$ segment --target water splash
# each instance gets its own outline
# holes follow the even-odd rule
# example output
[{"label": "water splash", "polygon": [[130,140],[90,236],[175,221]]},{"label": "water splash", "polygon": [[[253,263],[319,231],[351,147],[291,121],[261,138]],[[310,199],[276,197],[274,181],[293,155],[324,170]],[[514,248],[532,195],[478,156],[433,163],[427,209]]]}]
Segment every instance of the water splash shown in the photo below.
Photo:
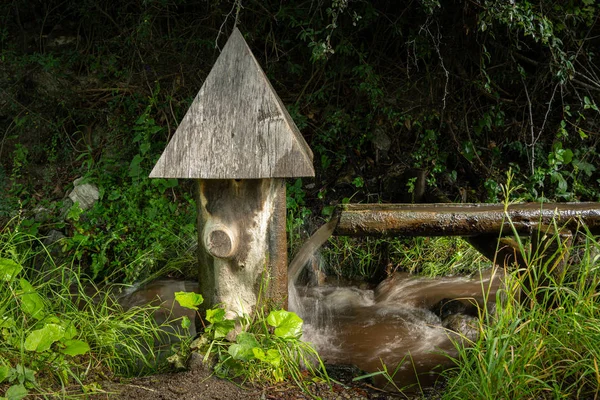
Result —
[{"label": "water splash", "polygon": [[[432,278],[416,277],[406,273],[395,273],[382,282],[375,289],[367,289],[356,286],[302,286],[297,284],[300,273],[335,229],[336,221],[323,226],[308,240],[290,265],[289,280],[289,307],[303,318],[305,322],[303,339],[314,344],[325,362],[332,364],[352,364],[367,372],[374,372],[382,369],[382,362],[392,371],[399,368],[394,380],[401,386],[418,384],[422,386],[434,384],[440,370],[452,364],[447,355],[456,356],[453,341],[461,334],[473,339],[477,332],[472,325],[476,324],[477,307],[488,305],[502,282],[491,269],[474,278],[460,277]],[[385,381],[381,378],[376,384],[384,385]],[[463,330],[457,334],[452,330]]]}]

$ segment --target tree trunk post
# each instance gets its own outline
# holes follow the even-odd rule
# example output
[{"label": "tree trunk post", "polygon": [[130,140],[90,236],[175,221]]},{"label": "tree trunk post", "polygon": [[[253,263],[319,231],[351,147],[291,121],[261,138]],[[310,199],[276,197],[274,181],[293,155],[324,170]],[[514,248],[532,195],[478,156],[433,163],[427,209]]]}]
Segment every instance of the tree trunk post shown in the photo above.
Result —
[{"label": "tree trunk post", "polygon": [[199,281],[205,309],[218,305],[225,308],[227,318],[253,314],[259,302],[285,308],[287,304],[287,280],[286,199],[284,178],[314,176],[313,154],[262,70],[240,32],[235,28],[193,102],[151,173],[149,177],[195,179],[198,183],[197,188]]}]

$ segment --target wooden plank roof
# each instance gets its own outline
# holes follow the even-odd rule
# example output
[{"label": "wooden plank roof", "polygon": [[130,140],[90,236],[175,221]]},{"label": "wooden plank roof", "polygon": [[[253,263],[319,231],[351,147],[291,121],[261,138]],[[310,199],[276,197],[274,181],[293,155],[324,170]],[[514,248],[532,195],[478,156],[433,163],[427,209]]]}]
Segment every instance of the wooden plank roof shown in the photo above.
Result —
[{"label": "wooden plank roof", "polygon": [[242,179],[314,176],[313,154],[237,28],[235,28],[203,85],[151,173],[150,178]]}]

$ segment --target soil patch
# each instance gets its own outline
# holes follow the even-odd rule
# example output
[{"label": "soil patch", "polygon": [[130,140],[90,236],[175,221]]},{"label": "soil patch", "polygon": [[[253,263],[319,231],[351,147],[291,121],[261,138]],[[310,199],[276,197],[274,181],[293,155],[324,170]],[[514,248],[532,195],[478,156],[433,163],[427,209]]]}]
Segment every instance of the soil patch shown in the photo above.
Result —
[{"label": "soil patch", "polygon": [[[168,399],[189,400],[203,399],[226,400],[259,399],[311,399],[311,395],[304,392],[293,383],[285,382],[275,386],[263,387],[257,387],[239,386],[232,382],[217,378],[205,369],[195,369],[183,372],[164,374],[126,380],[118,382],[102,382],[102,388],[105,393],[92,396],[93,399],[103,399],[107,398],[164,400]],[[351,385],[347,382],[340,381],[331,385],[316,383],[309,385],[309,389],[313,397],[326,400],[341,399],[375,399],[382,400],[404,398],[412,398],[401,394],[382,391],[363,383]],[[425,396],[432,399],[438,396]],[[415,396],[414,398],[423,398],[423,396]]]}]

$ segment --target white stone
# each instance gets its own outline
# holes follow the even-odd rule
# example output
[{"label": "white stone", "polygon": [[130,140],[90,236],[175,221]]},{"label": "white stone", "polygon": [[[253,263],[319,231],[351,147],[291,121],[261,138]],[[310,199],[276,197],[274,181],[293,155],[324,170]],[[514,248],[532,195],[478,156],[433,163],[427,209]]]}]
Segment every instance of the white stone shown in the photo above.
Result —
[{"label": "white stone", "polygon": [[99,191],[97,186],[88,183],[80,184],[80,183],[83,178],[79,178],[74,181],[74,189],[70,192],[68,196],[74,203],[78,203],[81,209],[86,210],[92,207],[96,203],[99,198]]}]

